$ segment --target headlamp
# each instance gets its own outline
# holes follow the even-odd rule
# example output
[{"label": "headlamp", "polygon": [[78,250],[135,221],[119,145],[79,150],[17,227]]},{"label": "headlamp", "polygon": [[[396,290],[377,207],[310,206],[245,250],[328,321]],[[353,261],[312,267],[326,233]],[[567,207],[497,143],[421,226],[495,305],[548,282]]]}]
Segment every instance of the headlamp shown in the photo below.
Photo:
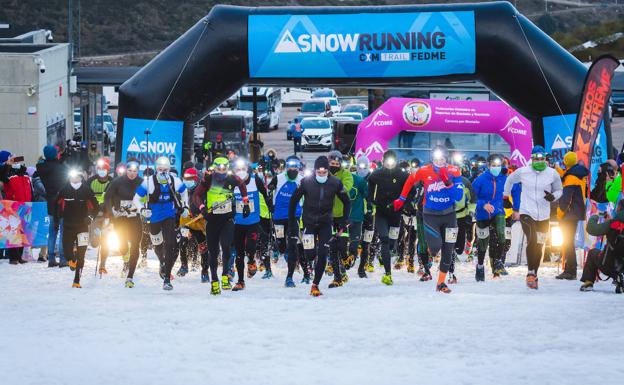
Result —
[{"label": "headlamp", "polygon": [[393,157],[389,157],[383,162],[387,165],[390,166],[394,166],[396,163],[396,159]]},{"label": "headlamp", "polygon": [[319,171],[323,171],[321,172],[328,170],[326,168],[322,167],[321,166],[318,170]]},{"label": "headlamp", "polygon": [[103,168],[105,164],[105,162],[101,159],[99,159],[98,161],[97,159],[96,166],[99,168]]},{"label": "headlamp", "polygon": [[344,160],[341,164],[342,168],[346,168],[349,167],[349,162],[345,161]]},{"label": "headlamp", "polygon": [[80,176],[80,171],[79,171],[76,169],[71,169],[69,172],[69,177],[72,178],[76,178]]},{"label": "headlamp", "polygon": [[460,153],[456,153],[453,155],[453,159],[455,163],[460,164],[463,162],[463,155]]},{"label": "headlamp", "polygon": [[495,166],[501,166],[502,164],[502,162],[500,158],[496,158],[492,160],[492,165]]},{"label": "headlamp", "polygon": [[126,167],[122,166],[121,166],[117,168],[117,173],[121,174],[122,175],[126,173]]},{"label": "headlamp", "polygon": [[304,176],[308,176],[312,175],[312,171],[308,169],[307,168],[304,172]]},{"label": "headlamp", "polygon": [[433,152],[433,158],[434,160],[438,160],[443,159],[443,152],[441,150],[437,149]]},{"label": "headlamp", "polygon": [[237,159],[235,166],[238,168],[244,168],[246,163],[243,159],[239,159],[238,161]]},{"label": "headlamp", "polygon": [[357,166],[361,169],[366,169],[367,167],[366,163],[361,163]]}]

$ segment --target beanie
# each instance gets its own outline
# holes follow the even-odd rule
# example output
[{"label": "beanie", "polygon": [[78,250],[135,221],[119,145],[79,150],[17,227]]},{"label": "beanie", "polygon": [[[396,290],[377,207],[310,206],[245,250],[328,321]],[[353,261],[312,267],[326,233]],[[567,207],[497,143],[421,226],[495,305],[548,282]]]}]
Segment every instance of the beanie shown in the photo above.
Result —
[{"label": "beanie", "polygon": [[329,162],[327,157],[325,156],[319,156],[315,161],[314,165],[314,169],[317,170],[321,168],[329,169]]},{"label": "beanie", "polygon": [[330,156],[328,156],[330,160],[336,160],[341,161],[342,159],[342,154],[340,151],[334,150],[327,154]]},{"label": "beanie", "polygon": [[564,163],[567,169],[568,169],[577,164],[577,155],[575,152],[571,151],[567,153],[566,153],[564,157]]},{"label": "beanie", "polygon": [[52,160],[57,158],[58,153],[57,149],[53,146],[52,145],[48,145],[44,147],[43,152],[44,156],[46,160]]},{"label": "beanie", "polygon": [[10,152],[6,151],[7,150],[3,150],[1,151],[0,152],[0,165],[4,164],[10,157],[11,156]]}]

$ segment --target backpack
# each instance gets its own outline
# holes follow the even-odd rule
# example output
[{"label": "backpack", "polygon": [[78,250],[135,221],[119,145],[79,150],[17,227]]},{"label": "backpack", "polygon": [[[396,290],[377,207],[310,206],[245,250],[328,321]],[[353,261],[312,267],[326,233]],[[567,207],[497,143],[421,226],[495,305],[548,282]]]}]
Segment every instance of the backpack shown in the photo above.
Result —
[{"label": "backpack", "polygon": [[8,182],[5,186],[5,199],[18,202],[32,202],[32,187],[30,179],[27,175],[14,175],[9,178]]}]

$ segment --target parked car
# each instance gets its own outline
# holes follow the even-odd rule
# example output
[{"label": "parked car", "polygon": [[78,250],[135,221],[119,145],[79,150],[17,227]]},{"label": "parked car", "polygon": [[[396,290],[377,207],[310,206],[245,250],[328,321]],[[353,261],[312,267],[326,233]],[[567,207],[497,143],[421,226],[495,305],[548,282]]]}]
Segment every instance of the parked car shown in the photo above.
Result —
[{"label": "parked car", "polygon": [[220,114],[222,115],[213,114],[204,119],[205,131],[203,144],[209,141],[215,142],[218,134],[222,134],[222,139],[228,149],[234,150],[237,154],[247,154],[249,150],[249,141],[250,137],[249,133],[252,126],[252,118],[241,115],[230,115]]},{"label": "parked car", "polygon": [[353,153],[354,148],[354,144],[357,132],[357,128],[361,120],[352,120],[348,121],[336,121],[334,124],[334,145],[336,149],[345,154]]},{"label": "parked car", "polygon": [[330,98],[324,98],[329,102],[332,113],[339,113],[341,110],[341,106],[337,98],[334,97]]},{"label": "parked car", "polygon": [[331,115],[331,106],[328,100],[324,99],[313,99],[303,103],[300,109],[298,109],[301,113],[314,114],[318,116],[322,116],[323,117]]},{"label": "parked car", "polygon": [[[315,117],[318,115],[314,114],[308,114],[300,113],[296,118],[298,122],[302,122],[303,119],[307,117]],[[291,125],[294,120],[293,121],[289,121],[288,124],[286,132],[287,136],[287,140],[292,140],[292,136]]]},{"label": "parked car", "polygon": [[338,98],[337,94],[334,89],[328,88],[322,88],[315,90],[312,94],[312,98]]},{"label": "parked car", "polygon": [[613,91],[611,98],[611,102],[612,114],[613,116],[617,116],[624,115],[624,91]]},{"label": "parked car", "polygon": [[[336,113],[332,116],[336,119],[341,120],[360,120],[364,119],[362,113],[358,112],[342,112],[338,113]],[[345,119],[345,118],[349,118],[350,119]]]},{"label": "parked car", "polygon": [[104,134],[108,136],[108,140],[111,146],[115,145],[116,141],[116,129],[112,123],[107,121],[104,121],[104,129],[105,127]]},{"label": "parked car", "polygon": [[362,114],[362,118],[366,118],[368,115],[368,107],[366,104],[356,103],[345,105],[341,112],[347,113],[345,112],[353,112],[360,113]]},{"label": "parked car", "polygon": [[81,132],[81,115],[80,110],[79,108],[77,112],[76,109],[75,109],[73,113],[73,119],[74,117],[73,124],[74,133],[78,133]]},{"label": "parked car", "polygon": [[302,136],[301,147],[303,151],[314,149],[329,150],[333,149],[333,129],[330,119],[321,117],[307,117],[309,118],[304,118],[301,124],[304,130]]}]

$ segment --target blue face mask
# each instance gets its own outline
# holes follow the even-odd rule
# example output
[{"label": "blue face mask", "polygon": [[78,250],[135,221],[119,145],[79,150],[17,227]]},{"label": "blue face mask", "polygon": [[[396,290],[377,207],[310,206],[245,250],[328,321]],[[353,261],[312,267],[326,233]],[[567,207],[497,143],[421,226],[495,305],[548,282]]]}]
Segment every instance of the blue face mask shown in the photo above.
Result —
[{"label": "blue face mask", "polygon": [[326,182],[328,178],[328,176],[320,176],[316,175],[315,177],[318,183],[322,183],[320,184],[326,183]]},{"label": "blue face mask", "polygon": [[191,189],[195,187],[196,186],[196,182],[193,180],[184,180],[184,183],[187,188]]},{"label": "blue face mask", "polygon": [[496,166],[498,167],[490,167],[490,169],[489,170],[492,175],[496,177],[499,175],[500,175],[502,168],[501,166]]},{"label": "blue face mask", "polygon": [[156,177],[157,175],[157,179],[160,184],[167,184],[169,181],[169,172],[157,172]]}]

